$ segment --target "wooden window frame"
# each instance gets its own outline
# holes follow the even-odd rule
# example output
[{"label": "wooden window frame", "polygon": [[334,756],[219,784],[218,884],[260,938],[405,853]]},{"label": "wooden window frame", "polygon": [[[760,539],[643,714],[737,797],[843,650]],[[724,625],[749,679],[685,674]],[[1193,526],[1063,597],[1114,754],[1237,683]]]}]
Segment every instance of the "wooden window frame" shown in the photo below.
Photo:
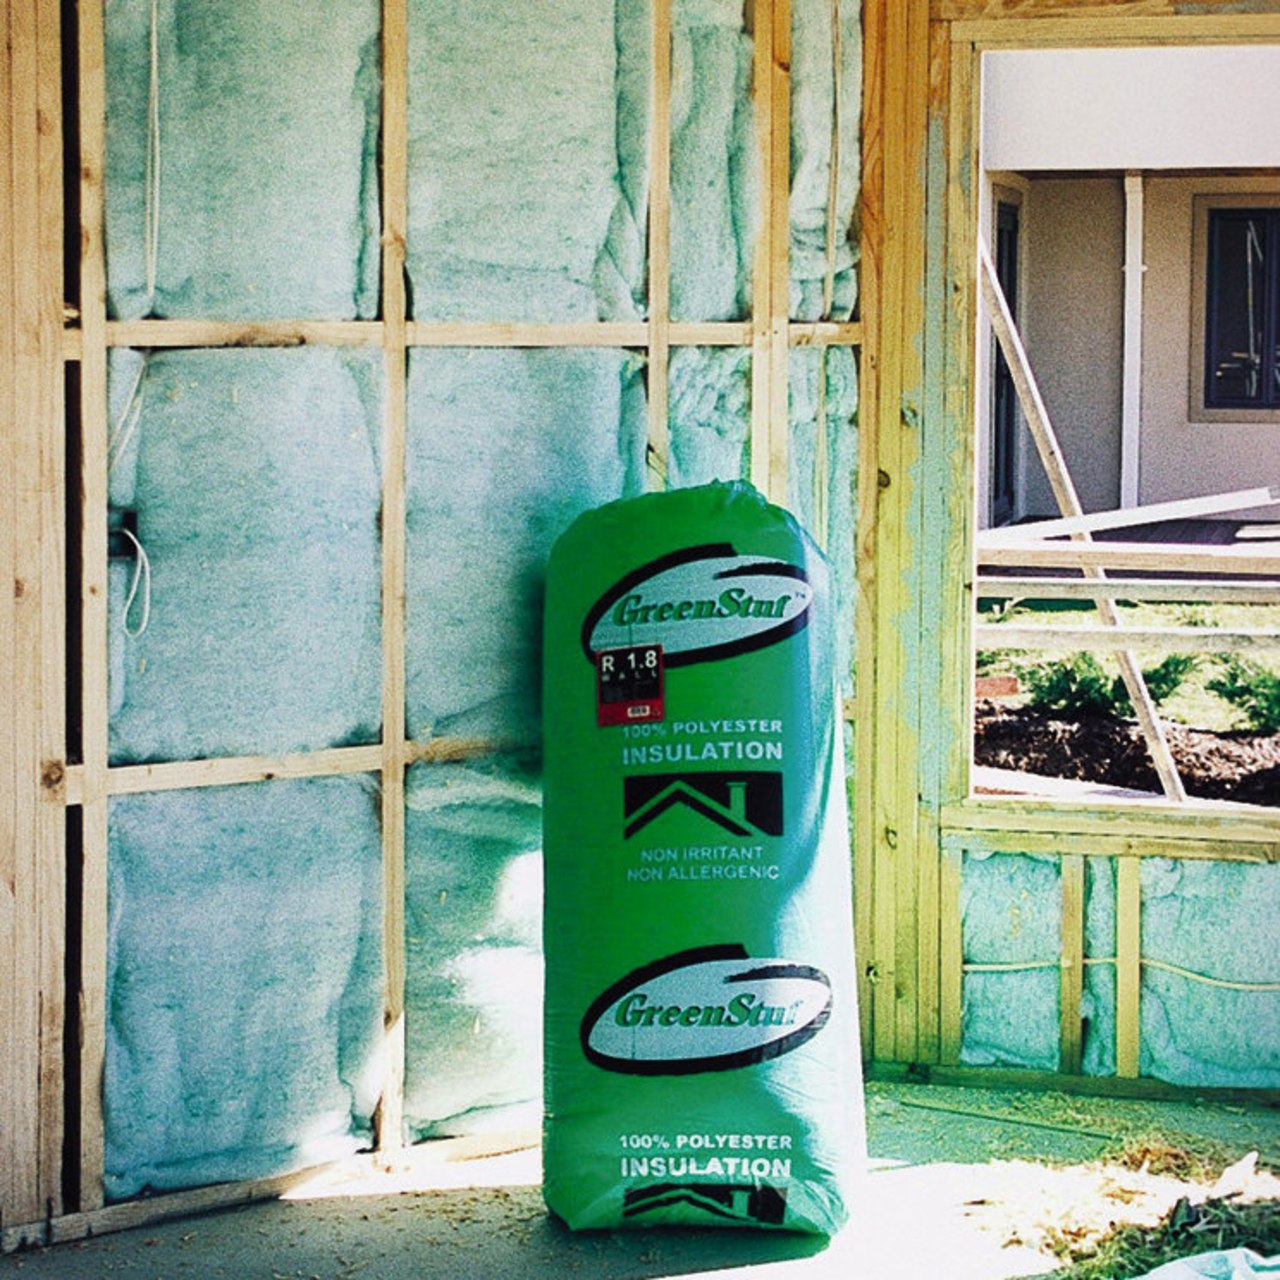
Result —
[{"label": "wooden window frame", "polygon": [[[1083,1039],[1077,1011],[1084,982],[1084,859],[1093,856],[1117,858],[1117,1037],[1115,1078],[1090,1081],[1101,1090],[1143,1087],[1140,1077],[1141,860],[1149,856],[1201,858],[1264,864],[1280,858],[1280,815],[1249,807],[1186,807],[1158,799],[1140,802],[981,797],[970,795],[967,776],[972,719],[972,653],[967,645],[947,646],[943,677],[951,705],[964,710],[955,725],[955,749],[937,794],[943,871],[941,1013],[942,1063],[960,1064],[963,957],[959,924],[961,863],[967,853],[1054,854],[1060,858],[1062,881],[1060,1075],[1080,1075]],[[982,54],[989,49],[1184,44],[1206,40],[1280,43],[1280,22],[1276,18],[1230,17],[1186,20],[1185,18],[1035,19],[955,23],[952,32],[949,171],[937,175],[947,195],[949,261],[945,269],[951,292],[966,298],[964,311],[950,310],[935,341],[945,347],[949,401],[963,405],[961,416],[946,423],[947,451],[936,456],[954,483],[970,473],[966,435],[973,414],[965,389],[976,343],[976,200],[964,189],[963,174],[978,169],[978,99]],[[948,625],[967,638],[973,591],[972,526],[956,520],[946,532],[948,560],[963,548],[966,590],[954,591],[946,603]]]},{"label": "wooden window frame", "polygon": [[[1154,855],[1263,863],[1280,861],[1280,812],[1207,806],[1187,808],[1158,799],[1132,803],[973,796],[970,792],[973,682],[972,618],[976,521],[974,452],[977,373],[977,258],[981,58],[987,50],[1219,43],[1280,43],[1280,17],[1274,14],[1184,15],[1170,4],[1074,6],[1057,0],[924,0],[888,10],[879,63],[884,83],[900,85],[903,102],[886,93],[883,132],[896,143],[896,164],[886,145],[878,196],[887,226],[901,225],[902,251],[888,233],[883,248],[881,311],[866,338],[879,378],[871,455],[879,490],[873,531],[875,692],[869,779],[857,826],[857,891],[871,903],[860,917],[860,960],[868,974],[872,1012],[870,1052],[873,1073],[928,1079],[1035,1084],[1144,1097],[1179,1091],[1140,1076],[1141,860]],[[963,960],[961,890],[963,858],[968,853],[1056,855],[1061,861],[1063,892],[1060,1067],[1054,1074],[961,1067]],[[1119,890],[1118,1069],[1114,1079],[1080,1076],[1085,858],[1116,857]]]}]

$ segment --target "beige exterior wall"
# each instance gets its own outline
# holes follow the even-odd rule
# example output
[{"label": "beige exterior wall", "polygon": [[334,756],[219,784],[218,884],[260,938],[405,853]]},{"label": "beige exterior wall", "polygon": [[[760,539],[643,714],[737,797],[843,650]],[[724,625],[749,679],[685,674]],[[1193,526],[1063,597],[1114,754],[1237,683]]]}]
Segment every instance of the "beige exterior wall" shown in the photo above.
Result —
[{"label": "beige exterior wall", "polygon": [[[1120,506],[1125,217],[1123,175],[1031,179],[1024,194],[1022,330],[1033,368],[1085,511],[1106,510]],[[1144,185],[1144,247],[1141,422],[1139,436],[1139,503],[1146,504],[1280,483],[1280,414],[1213,414],[1209,423],[1195,403],[1202,351],[1197,315],[1204,299],[1195,292],[1196,263],[1205,253],[1202,227],[1197,241],[1194,208],[1198,197],[1221,195],[1233,203],[1256,194],[1261,204],[1280,201],[1280,176],[1147,176]],[[1018,516],[1050,516],[1058,513],[1044,472],[1025,433],[1020,448]],[[1276,508],[1240,513],[1260,519],[1277,519]]]},{"label": "beige exterior wall", "polygon": [[[1195,421],[1193,377],[1197,376],[1202,353],[1197,351],[1193,374],[1193,264],[1205,246],[1193,243],[1193,209],[1196,196],[1258,194],[1274,199],[1280,195],[1280,177],[1150,177],[1146,183],[1145,285],[1143,315],[1143,381],[1138,498],[1144,504],[1280,482],[1280,422],[1255,420]],[[1275,520],[1278,512],[1273,508],[1257,515]]]},{"label": "beige exterior wall", "polygon": [[[1091,512],[1119,507],[1122,389],[1124,205],[1123,176],[1032,180],[1023,208],[1024,278],[1022,331],[1030,360],[1084,510]],[[1023,439],[1021,481],[1022,497],[1016,515],[1053,516],[1059,513],[1033,445]]]}]

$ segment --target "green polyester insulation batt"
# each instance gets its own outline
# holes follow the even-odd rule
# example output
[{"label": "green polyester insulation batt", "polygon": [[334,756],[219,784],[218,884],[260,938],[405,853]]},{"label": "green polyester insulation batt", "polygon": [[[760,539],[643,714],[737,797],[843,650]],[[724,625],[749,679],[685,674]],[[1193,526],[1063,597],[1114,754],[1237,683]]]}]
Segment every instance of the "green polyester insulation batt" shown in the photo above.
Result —
[{"label": "green polyester insulation batt", "polygon": [[829,565],[792,517],[743,484],[715,484],[615,502],[580,517],[555,546],[548,569],[544,666],[544,801],[546,1010],[545,1195],[548,1206],[574,1228],[720,1223],[833,1234],[848,1217],[850,1189],[863,1155],[846,807],[834,684],[832,596]]}]

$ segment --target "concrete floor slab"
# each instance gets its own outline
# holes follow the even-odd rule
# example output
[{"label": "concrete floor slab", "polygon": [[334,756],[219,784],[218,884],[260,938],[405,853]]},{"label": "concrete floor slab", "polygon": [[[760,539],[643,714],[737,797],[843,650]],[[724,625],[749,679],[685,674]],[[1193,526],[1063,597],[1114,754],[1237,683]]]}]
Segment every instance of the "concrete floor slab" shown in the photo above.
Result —
[{"label": "concrete floor slab", "polygon": [[[1182,1180],[1107,1165],[1100,1157],[1160,1144],[1225,1162],[1252,1149],[1280,1165],[1280,1114],[1209,1104],[1124,1102],[1024,1092],[875,1084],[867,1087],[871,1167],[849,1228],[834,1241],[721,1229],[572,1233],[546,1214],[539,1194],[540,1164],[536,1147],[474,1160],[443,1160],[417,1148],[398,1173],[373,1175],[332,1171],[300,1184],[286,1198],[0,1258],[0,1276],[39,1280],[373,1280],[523,1280],[656,1280],[660,1277],[759,1280],[824,1280],[828,1277],[909,1277],[913,1280],[998,1280],[1045,1275],[1055,1262],[1045,1245],[1053,1230],[1109,1214],[1158,1220],[1187,1188]],[[1280,1207],[1280,1180],[1261,1173],[1263,1193],[1273,1184]]]}]

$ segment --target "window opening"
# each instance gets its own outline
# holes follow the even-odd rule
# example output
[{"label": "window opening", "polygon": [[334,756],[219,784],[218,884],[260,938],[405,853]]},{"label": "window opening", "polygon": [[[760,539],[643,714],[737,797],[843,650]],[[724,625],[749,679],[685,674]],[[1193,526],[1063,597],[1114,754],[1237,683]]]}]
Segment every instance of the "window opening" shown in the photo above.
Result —
[{"label": "window opening", "polygon": [[[1015,481],[1015,456],[1017,421],[1017,394],[1007,360],[997,343],[993,385],[991,436],[990,523],[994,526],[1006,524],[1012,519]],[[1012,318],[1017,322],[1018,274],[1018,258],[1020,234],[1020,211],[1016,204],[1000,201],[997,208],[995,259],[996,274],[1008,304]]]},{"label": "window opening", "polygon": [[[1273,734],[1280,709],[1280,539],[1229,546],[1144,542],[1095,542],[1093,536],[1139,527],[1167,537],[1170,524],[1259,507],[1280,508],[1280,485],[1087,515],[1082,509],[993,262],[982,245],[979,281],[994,334],[1005,357],[1035,445],[1051,482],[1062,517],[980,534],[977,558],[989,574],[978,584],[978,674],[993,674],[992,653],[1029,680],[1031,709],[1050,713],[1047,738],[1065,746],[1065,761],[1023,739],[1034,728],[1034,717],[1014,725],[995,776],[981,749],[991,727],[978,707],[975,790],[1027,794],[1070,793],[1035,773],[1073,780],[1092,792],[1118,796],[1117,786],[1134,796],[1152,789],[1142,747],[1166,798],[1183,804],[1189,797],[1172,746],[1170,728],[1159,706],[1196,667],[1217,664],[1204,688],[1220,697],[1247,727]],[[1058,612],[1073,601],[1097,613],[1098,625],[1062,624]],[[1263,794],[1208,792],[1216,797],[1275,804],[1263,770]],[[1220,607],[1240,605],[1242,617],[1222,617]],[[1181,617],[1160,615],[1165,603],[1183,611]],[[1094,655],[1106,655],[1118,679]],[[1193,753],[1204,747],[1183,743]]]}]

